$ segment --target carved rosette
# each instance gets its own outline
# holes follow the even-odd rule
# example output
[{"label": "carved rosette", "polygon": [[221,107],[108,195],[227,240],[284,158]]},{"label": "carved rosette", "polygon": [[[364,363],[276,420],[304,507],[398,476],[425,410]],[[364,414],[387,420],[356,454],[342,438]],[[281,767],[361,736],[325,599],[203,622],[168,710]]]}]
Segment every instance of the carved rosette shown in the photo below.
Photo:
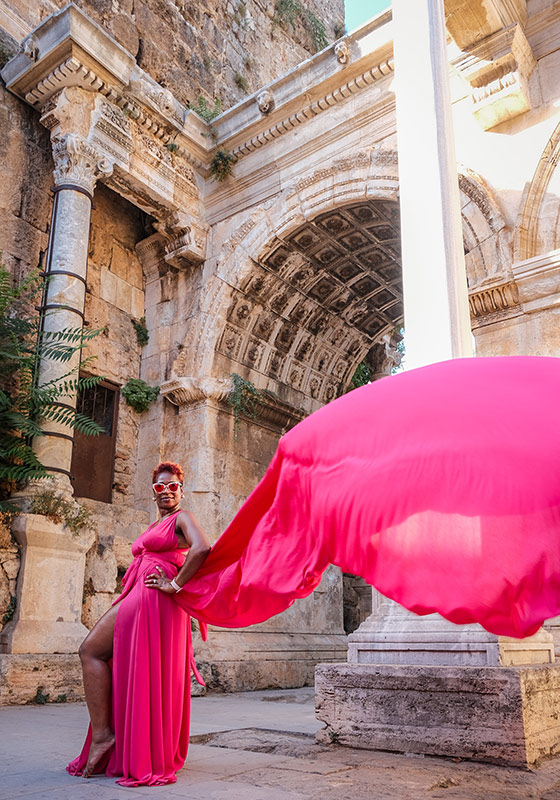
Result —
[{"label": "carved rosette", "polygon": [[54,173],[54,179],[57,186],[65,184],[73,184],[82,188],[92,195],[98,179],[112,175],[113,165],[93,144],[79,134],[67,134],[63,136],[55,136],[52,140],[52,147],[55,166]]}]

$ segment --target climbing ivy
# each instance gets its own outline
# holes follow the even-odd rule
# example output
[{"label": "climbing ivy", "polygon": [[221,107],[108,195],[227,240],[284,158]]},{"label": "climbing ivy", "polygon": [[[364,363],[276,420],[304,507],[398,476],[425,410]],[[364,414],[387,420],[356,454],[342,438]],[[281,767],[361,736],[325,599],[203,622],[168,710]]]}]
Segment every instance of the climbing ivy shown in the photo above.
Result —
[{"label": "climbing ivy", "polygon": [[146,326],[146,320],[145,315],[138,320],[132,320],[132,324],[135,330],[138,343],[142,348],[149,343],[149,334],[148,330]]},{"label": "climbing ivy", "polygon": [[232,165],[236,159],[234,155],[227,150],[220,147],[214,154],[210,164],[210,172],[213,178],[219,182],[223,182],[227,177],[233,174]]},{"label": "climbing ivy", "polygon": [[232,388],[229,393],[227,399],[228,403],[233,410],[234,422],[234,439],[237,440],[241,417],[244,416],[250,419],[254,419],[258,417],[258,403],[263,401],[266,396],[273,396],[272,392],[268,390],[259,390],[251,381],[233,372],[232,377]]}]

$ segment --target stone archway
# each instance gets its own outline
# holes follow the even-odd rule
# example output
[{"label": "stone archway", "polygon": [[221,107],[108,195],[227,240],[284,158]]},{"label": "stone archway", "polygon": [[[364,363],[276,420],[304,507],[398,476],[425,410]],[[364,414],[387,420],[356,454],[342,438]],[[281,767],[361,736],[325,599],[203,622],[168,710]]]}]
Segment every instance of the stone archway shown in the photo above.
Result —
[{"label": "stone archway", "polygon": [[[538,161],[533,177],[527,185],[523,194],[516,226],[514,245],[514,259],[516,263],[530,259],[544,252],[555,249],[558,245],[556,233],[558,216],[558,198],[554,196],[554,209],[545,214],[546,208],[547,191],[560,158],[560,122],[552,133]],[[541,224],[542,220],[547,223],[546,228]]]},{"label": "stone archway", "polygon": [[253,261],[253,268],[232,291],[227,316],[216,350],[216,359],[221,368],[227,360],[262,376],[285,399],[308,410],[330,401],[345,390],[356,366],[368,351],[386,334],[403,323],[399,234],[399,209],[396,200],[375,198],[349,204],[321,213],[294,229],[274,238]]}]

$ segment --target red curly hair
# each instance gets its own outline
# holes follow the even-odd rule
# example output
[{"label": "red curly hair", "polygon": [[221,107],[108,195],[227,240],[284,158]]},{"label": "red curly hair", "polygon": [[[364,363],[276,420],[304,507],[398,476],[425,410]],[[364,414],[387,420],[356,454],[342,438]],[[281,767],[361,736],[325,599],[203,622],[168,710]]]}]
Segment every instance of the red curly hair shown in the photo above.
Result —
[{"label": "red curly hair", "polygon": [[177,477],[178,481],[182,483],[184,478],[184,472],[181,466],[177,463],[169,461],[163,461],[153,470],[152,477],[152,483],[156,483],[159,474],[165,471],[171,473]]}]

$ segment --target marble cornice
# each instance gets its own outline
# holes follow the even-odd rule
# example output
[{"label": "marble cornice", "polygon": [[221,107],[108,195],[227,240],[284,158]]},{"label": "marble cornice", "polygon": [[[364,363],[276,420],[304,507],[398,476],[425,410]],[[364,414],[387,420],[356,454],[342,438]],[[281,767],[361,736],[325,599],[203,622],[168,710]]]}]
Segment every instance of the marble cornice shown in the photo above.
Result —
[{"label": "marble cornice", "polygon": [[[107,33],[72,3],[46,19],[22,41],[22,50],[1,70],[8,89],[44,114],[63,88],[75,86],[100,94],[147,134],[188,162],[204,177],[208,177],[211,155],[217,144],[228,147],[238,158],[260,147],[327,110],[341,101],[391,76],[393,71],[392,61],[391,12],[385,12],[342,39],[328,47],[212,121],[211,126],[175,99],[171,92],[158,84],[136,64],[135,59]],[[271,97],[270,109],[262,99],[268,92]]]},{"label": "marble cornice", "polygon": [[[228,403],[228,397],[233,387],[232,378],[214,378],[209,376],[200,378],[194,377],[179,377],[163,383],[160,388],[160,394],[176,406],[183,408],[193,407],[210,401],[233,413]],[[254,424],[263,424],[282,429],[291,427],[303,419],[305,415],[302,411],[282,401],[274,395],[262,393],[261,397],[256,403],[257,413],[255,419],[248,420]]]},{"label": "marble cornice", "polygon": [[85,74],[75,75],[71,65],[65,66],[73,57],[84,72],[91,72],[95,85],[91,87],[113,99],[129,84],[135,64],[135,59],[99,26],[72,3],[47,18],[23,40],[20,52],[6,64],[1,73],[7,88],[31,104],[39,108],[55,93],[65,86],[80,85]]},{"label": "marble cornice", "polygon": [[233,155],[239,158],[271,142],[305,122],[314,118],[338,103],[388,77],[392,76],[394,69],[393,57],[387,53],[387,57],[344,83],[336,86],[300,108],[292,114],[281,119],[250,138],[246,139],[232,150]]},{"label": "marble cornice", "polygon": [[525,313],[533,313],[560,306],[560,249],[512,264],[511,276],[484,286],[474,288],[469,293],[469,302],[471,317],[475,328]]},{"label": "marble cornice", "polygon": [[560,248],[512,265],[512,271],[518,288],[520,304],[525,313],[532,313],[560,306]]},{"label": "marble cornice", "polygon": [[[387,11],[347,36],[322,51],[220,115],[212,123],[218,145],[226,146],[239,158],[274,140],[359,92],[393,77],[393,53],[391,12]],[[268,95],[269,103],[268,110],[263,112],[262,95]],[[341,61],[341,51],[345,57]],[[339,49],[344,43],[344,50]]]},{"label": "marble cornice", "polygon": [[503,319],[515,316],[521,313],[518,290],[515,281],[507,279],[500,282],[477,288],[469,292],[469,304],[471,319],[476,328]]}]

